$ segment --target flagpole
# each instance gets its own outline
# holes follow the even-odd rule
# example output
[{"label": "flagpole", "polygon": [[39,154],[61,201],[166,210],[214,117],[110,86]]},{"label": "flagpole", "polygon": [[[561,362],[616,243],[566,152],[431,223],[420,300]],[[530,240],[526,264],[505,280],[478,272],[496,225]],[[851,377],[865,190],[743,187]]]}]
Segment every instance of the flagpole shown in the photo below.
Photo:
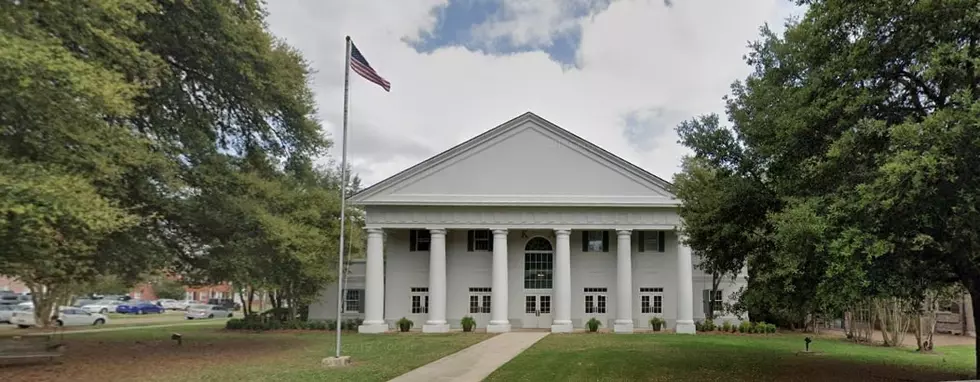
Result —
[{"label": "flagpole", "polygon": [[341,353],[341,331],[343,299],[343,278],[340,273],[343,272],[344,246],[344,234],[346,218],[347,154],[348,107],[349,101],[349,83],[351,48],[351,41],[349,36],[346,36],[345,41],[345,68],[344,91],[343,123],[342,144],[341,176],[340,229],[338,264],[337,316],[336,323],[336,357],[340,359]]}]

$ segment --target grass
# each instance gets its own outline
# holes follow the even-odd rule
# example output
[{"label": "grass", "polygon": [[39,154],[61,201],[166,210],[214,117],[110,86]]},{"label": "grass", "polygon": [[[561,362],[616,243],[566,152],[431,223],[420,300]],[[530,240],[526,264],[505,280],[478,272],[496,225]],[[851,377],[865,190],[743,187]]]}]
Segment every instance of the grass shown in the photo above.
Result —
[{"label": "grass", "polygon": [[907,348],[888,348],[854,344],[837,338],[818,338],[810,345],[815,354],[797,354],[804,346],[804,336],[795,334],[739,336],[735,335],[707,335],[687,336],[667,334],[648,334],[626,335],[581,333],[577,334],[548,336],[492,374],[488,381],[629,381],[792,380],[944,380],[964,378],[972,374],[974,367],[972,346],[949,346],[936,349],[935,354],[921,354]]},{"label": "grass", "polygon": [[[60,364],[40,364],[0,367],[0,380],[62,381],[68,378],[74,380],[123,380],[131,378],[134,365],[138,365],[140,380],[165,381],[218,381],[237,380],[260,381],[384,381],[476,343],[491,336],[483,333],[458,333],[439,335],[414,333],[375,335],[343,334],[343,353],[352,357],[353,366],[342,369],[326,369],[320,366],[321,358],[334,355],[335,337],[332,333],[308,331],[252,333],[230,332],[209,325],[180,327],[135,329],[70,335],[62,338],[68,348]],[[183,336],[183,345],[178,346],[169,338],[175,331]]]}]

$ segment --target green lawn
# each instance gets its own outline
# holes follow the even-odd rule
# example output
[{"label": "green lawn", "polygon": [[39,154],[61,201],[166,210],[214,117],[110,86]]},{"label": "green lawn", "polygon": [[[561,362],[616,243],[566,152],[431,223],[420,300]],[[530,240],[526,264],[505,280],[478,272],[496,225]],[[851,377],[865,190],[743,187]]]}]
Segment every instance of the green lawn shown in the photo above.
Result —
[{"label": "green lawn", "polygon": [[642,334],[627,335],[583,333],[566,335],[550,335],[490,375],[489,381],[711,381],[804,380],[809,381],[916,380],[933,381],[965,378],[972,374],[974,366],[972,346],[949,346],[936,349],[935,354],[920,354],[908,349],[896,349],[853,344],[836,338],[819,338],[810,346],[817,354],[797,354],[803,347],[803,335],[792,334],[763,336]]},{"label": "green lawn", "polygon": [[[210,325],[166,328],[152,328],[84,334],[65,335],[62,340],[68,346],[60,364],[41,364],[0,367],[0,381],[28,380],[34,381],[93,380],[126,380],[133,377],[133,372],[138,372],[141,380],[164,381],[230,381],[234,380],[267,381],[384,381],[490,337],[482,333],[461,333],[438,335],[416,333],[375,335],[344,334],[344,354],[352,357],[355,365],[344,369],[326,369],[320,366],[321,359],[334,354],[335,337],[332,333],[308,331],[254,333],[228,332]],[[174,332],[183,335],[184,343],[179,346],[169,339]]]}]

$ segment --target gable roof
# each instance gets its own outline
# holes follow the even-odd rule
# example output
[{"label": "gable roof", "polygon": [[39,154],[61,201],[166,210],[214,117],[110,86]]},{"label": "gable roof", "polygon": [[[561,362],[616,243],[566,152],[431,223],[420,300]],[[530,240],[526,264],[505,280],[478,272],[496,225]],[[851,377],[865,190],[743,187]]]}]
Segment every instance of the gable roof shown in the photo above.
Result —
[{"label": "gable roof", "polygon": [[[592,159],[628,176],[636,182],[645,184],[655,193],[662,194],[661,200],[652,203],[648,201],[637,204],[653,206],[675,206],[681,204],[670,191],[672,185],[665,180],[635,165],[531,112],[525,113],[400,172],[393,175],[362,190],[351,197],[353,203],[365,205],[422,205],[427,204],[460,205],[478,204],[537,205],[534,201],[525,203],[483,203],[465,202],[461,203],[449,201],[443,202],[428,202],[388,200],[371,200],[388,190],[395,189],[438,168],[449,165],[455,160],[476,149],[512,135],[517,129],[526,128],[530,123],[547,133],[561,138],[566,145],[576,149]],[[540,203],[544,205],[551,205],[555,203]],[[582,203],[569,203],[573,205]]]}]

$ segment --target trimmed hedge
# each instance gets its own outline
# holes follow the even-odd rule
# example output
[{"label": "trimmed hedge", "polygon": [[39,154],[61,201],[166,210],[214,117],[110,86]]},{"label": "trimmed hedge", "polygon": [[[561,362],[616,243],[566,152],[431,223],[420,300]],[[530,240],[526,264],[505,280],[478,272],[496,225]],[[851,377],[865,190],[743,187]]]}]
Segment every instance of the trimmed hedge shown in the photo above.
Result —
[{"label": "trimmed hedge", "polygon": [[[306,321],[296,320],[288,321],[284,322],[273,319],[263,319],[255,316],[251,316],[243,319],[237,318],[229,319],[226,323],[225,330],[232,330],[259,331],[284,330],[309,330],[332,331],[337,329],[336,320],[310,320]],[[358,327],[362,324],[363,320],[359,319],[348,319],[341,322],[341,330],[350,331],[356,331]]]}]

